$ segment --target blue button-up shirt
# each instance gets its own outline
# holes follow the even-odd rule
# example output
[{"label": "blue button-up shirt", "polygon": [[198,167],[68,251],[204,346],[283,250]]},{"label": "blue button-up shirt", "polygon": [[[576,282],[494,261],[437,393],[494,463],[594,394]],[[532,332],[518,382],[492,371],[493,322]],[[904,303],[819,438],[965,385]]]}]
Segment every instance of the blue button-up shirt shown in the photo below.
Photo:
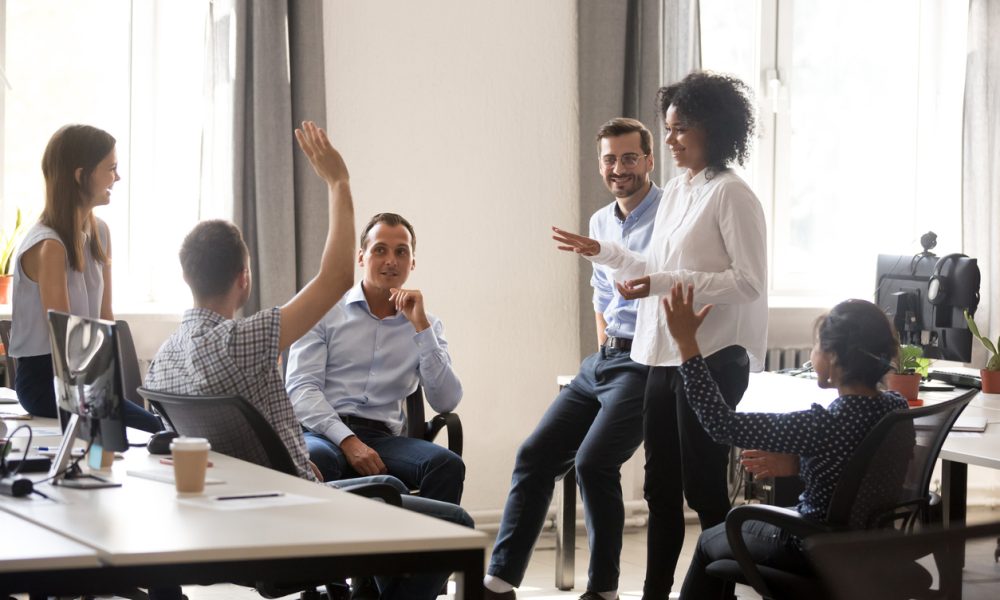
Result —
[{"label": "blue button-up shirt", "polygon": [[[590,221],[589,234],[591,238],[598,240],[615,241],[634,252],[644,254],[650,242],[655,217],[663,190],[652,183],[650,190],[637,207],[623,220],[616,201],[594,213]],[[605,332],[608,336],[632,339],[635,332],[637,300],[624,300],[616,289],[610,270],[595,263],[591,283],[594,290],[593,300],[595,312],[602,313],[607,324]]]},{"label": "blue button-up shirt", "polygon": [[338,445],[353,433],[339,417],[351,415],[383,422],[399,435],[403,424],[403,401],[420,384],[431,407],[438,412],[452,411],[462,398],[462,386],[453,369],[441,322],[431,315],[426,315],[432,326],[418,333],[401,312],[381,320],[370,312],[360,281],[308,333],[293,344],[289,353],[286,387],[299,421],[309,430],[323,435]]}]

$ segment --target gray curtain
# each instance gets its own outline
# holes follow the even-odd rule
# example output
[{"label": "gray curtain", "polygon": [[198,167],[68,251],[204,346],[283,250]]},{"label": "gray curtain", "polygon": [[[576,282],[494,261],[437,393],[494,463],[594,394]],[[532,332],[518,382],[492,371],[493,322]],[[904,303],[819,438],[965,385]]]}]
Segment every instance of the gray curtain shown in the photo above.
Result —
[{"label": "gray curtain", "polygon": [[[701,67],[698,0],[600,0],[578,0],[578,44],[579,118],[580,137],[579,160],[580,171],[579,230],[586,233],[592,213],[610,201],[611,197],[599,179],[595,137],[598,128],[609,119],[622,116],[639,119],[654,133],[656,162],[653,178],[659,185],[677,173],[663,150],[662,119],[655,106],[656,93],[660,86],[679,80],[691,71]],[[579,288],[581,312],[580,335],[580,356],[591,354],[596,346],[589,264],[581,262]]]},{"label": "gray curtain", "polygon": [[[963,133],[963,242],[964,252],[978,259],[982,274],[981,301],[976,317],[977,324],[984,336],[988,330],[991,339],[995,342],[1000,331],[1000,234],[997,227],[1000,222],[1000,38],[996,33],[1000,28],[1000,3],[993,0],[971,0],[969,5],[968,44]],[[978,342],[974,342],[973,366],[980,368],[985,365],[985,351]]]},{"label": "gray curtain", "polygon": [[249,301],[244,308],[245,314],[286,302],[316,271],[326,231],[326,191],[322,181],[312,173],[308,161],[296,147],[292,129],[303,120],[313,120],[325,127],[325,88],[321,0],[278,0],[270,1],[235,0],[236,34],[234,132],[234,221],[242,230],[250,250],[254,281]]}]

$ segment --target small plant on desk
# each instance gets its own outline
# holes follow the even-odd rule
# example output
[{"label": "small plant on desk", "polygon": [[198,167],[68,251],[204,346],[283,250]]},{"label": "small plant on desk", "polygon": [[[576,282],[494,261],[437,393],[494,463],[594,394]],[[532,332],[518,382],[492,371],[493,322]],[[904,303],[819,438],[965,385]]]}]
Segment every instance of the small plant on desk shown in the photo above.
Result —
[{"label": "small plant on desk", "polygon": [[899,351],[899,369],[896,371],[901,374],[917,374],[924,378],[928,376],[929,372],[930,360],[924,357],[922,347],[915,345],[901,345]]},{"label": "small plant on desk", "polygon": [[895,373],[890,373],[887,377],[886,385],[888,389],[895,390],[905,397],[912,406],[918,406],[922,404],[918,397],[920,380],[928,375],[930,363],[929,359],[923,357],[923,349],[916,345],[901,345],[899,349],[898,366]]},{"label": "small plant on desk", "polygon": [[988,338],[981,334],[972,316],[966,309],[964,315],[969,329],[973,336],[979,340],[990,355],[985,368],[981,370],[982,389],[984,393],[991,393],[1000,394],[1000,353],[997,352],[1000,347],[1000,337],[995,344]]}]

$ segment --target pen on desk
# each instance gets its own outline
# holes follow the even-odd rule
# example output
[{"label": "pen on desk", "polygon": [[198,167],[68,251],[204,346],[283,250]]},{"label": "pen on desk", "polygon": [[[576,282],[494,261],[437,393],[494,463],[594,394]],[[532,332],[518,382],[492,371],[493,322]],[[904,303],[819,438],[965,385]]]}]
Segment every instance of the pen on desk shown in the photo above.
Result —
[{"label": "pen on desk", "polygon": [[[159,463],[165,465],[173,465],[173,461],[172,457],[164,457],[159,460]],[[214,467],[213,463],[209,460],[207,463],[207,467]]]},{"label": "pen on desk", "polygon": [[269,492],[265,493],[245,494],[240,495],[220,496],[214,499],[221,501],[226,500],[230,500],[253,499],[258,498],[279,497],[285,495],[281,492]]}]

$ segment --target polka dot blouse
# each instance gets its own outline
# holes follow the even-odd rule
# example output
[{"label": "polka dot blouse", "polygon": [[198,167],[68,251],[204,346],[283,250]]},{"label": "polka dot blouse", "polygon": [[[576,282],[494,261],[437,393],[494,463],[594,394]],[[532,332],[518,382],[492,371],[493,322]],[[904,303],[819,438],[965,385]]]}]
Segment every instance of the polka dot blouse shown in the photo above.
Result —
[{"label": "polka dot blouse", "polygon": [[840,396],[826,408],[814,403],[809,410],[787,413],[736,413],[726,405],[703,358],[697,355],[681,365],[686,397],[702,425],[715,441],[744,448],[800,455],[800,477],[806,486],[795,509],[805,516],[823,520],[842,470],[856,447],[870,430],[886,413],[909,406],[904,398],[894,391],[881,392],[877,397],[850,395]]}]

